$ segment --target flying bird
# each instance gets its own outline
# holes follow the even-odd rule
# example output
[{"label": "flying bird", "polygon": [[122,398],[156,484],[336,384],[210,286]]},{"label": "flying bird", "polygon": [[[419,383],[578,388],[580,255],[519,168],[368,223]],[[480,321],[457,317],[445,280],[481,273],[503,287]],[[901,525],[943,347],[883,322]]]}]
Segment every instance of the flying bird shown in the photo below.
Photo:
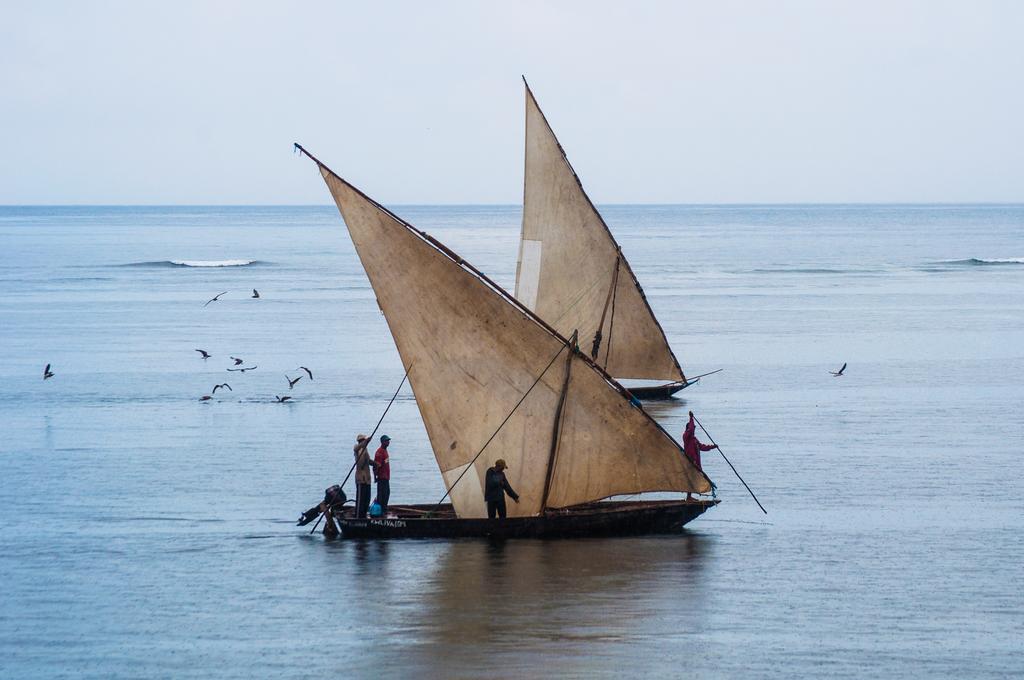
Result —
[{"label": "flying bird", "polygon": [[203,305],[204,307],[215,301],[219,301],[217,300],[223,295],[227,293],[229,291],[225,291],[218,294],[209,300]]},{"label": "flying bird", "polygon": [[205,360],[213,356],[206,351],[202,349],[196,349],[194,350],[200,353],[201,353],[203,359]]},{"label": "flying bird", "polygon": [[226,388],[230,391],[233,391],[230,385],[226,383],[222,383],[224,384],[219,384],[214,386],[212,391],[214,395],[216,393],[217,389],[222,388]]},{"label": "flying bird", "polygon": [[844,363],[841,368],[837,372],[829,371],[834,377],[838,377],[842,376],[847,366],[847,363]]},{"label": "flying bird", "polygon": [[302,375],[293,380],[289,376],[285,375],[289,385],[289,389],[292,389],[296,383],[302,379]]},{"label": "flying bird", "polygon": [[305,371],[311,381],[313,380],[313,376],[311,372],[307,367],[301,366],[298,368],[304,371]]},{"label": "flying bird", "polygon": [[203,395],[198,401],[203,402],[209,401],[213,398],[209,395]]},{"label": "flying bird", "polygon": [[235,372],[244,372],[258,368],[259,367],[254,365],[250,367],[234,368],[229,368],[225,370]]},{"label": "flying bird", "polygon": [[235,366],[241,365],[243,363],[243,359],[234,357],[228,357],[233,360]]},{"label": "flying bird", "polygon": [[44,369],[43,376],[44,380],[48,379],[54,376],[54,373],[50,369],[52,365],[48,363]]},{"label": "flying bird", "polygon": [[278,403],[283,403],[288,401],[292,399],[292,397],[288,396],[280,397],[282,396],[275,395],[276,401]]},{"label": "flying bird", "polygon": [[253,299],[259,299],[260,295],[258,291],[254,288],[253,293],[251,297]]}]

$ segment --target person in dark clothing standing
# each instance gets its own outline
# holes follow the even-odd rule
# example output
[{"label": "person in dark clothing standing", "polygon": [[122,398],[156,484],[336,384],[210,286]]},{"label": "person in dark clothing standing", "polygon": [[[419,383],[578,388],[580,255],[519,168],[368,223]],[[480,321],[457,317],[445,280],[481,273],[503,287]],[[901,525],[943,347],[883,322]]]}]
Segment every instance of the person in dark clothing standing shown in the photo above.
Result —
[{"label": "person in dark clothing standing", "polygon": [[518,504],[519,496],[511,487],[504,473],[507,466],[503,459],[498,459],[492,468],[487,469],[485,480],[485,498],[489,519],[494,519],[496,515],[501,518],[506,518],[507,512],[505,497],[506,492]]},{"label": "person in dark clothing standing", "polygon": [[356,437],[357,443],[353,448],[355,464],[356,500],[356,518],[365,518],[370,504],[371,462],[367,449],[370,439],[365,435],[361,434]]},{"label": "person in dark clothing standing", "polygon": [[381,507],[382,516],[386,516],[390,494],[390,461],[388,449],[391,439],[387,434],[380,437],[380,447],[376,450],[373,462],[374,472],[377,485],[377,496],[376,501]]},{"label": "person in dark clothing standing", "polygon": [[[695,424],[694,415],[692,411],[689,412],[689,420],[684,430],[682,438],[684,447],[684,454],[693,464],[698,470],[702,470],[701,458],[700,453],[718,448],[717,445],[710,445],[700,442],[695,435]],[[686,501],[692,500],[692,494],[688,491]]]}]

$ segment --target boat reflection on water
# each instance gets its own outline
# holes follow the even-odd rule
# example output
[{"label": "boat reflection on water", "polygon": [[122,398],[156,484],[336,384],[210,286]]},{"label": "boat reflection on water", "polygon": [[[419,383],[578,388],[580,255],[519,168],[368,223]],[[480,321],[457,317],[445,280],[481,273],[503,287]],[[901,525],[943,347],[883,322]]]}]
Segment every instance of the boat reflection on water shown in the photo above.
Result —
[{"label": "boat reflection on water", "polygon": [[[370,600],[367,618],[385,626],[359,642],[380,672],[392,669],[427,677],[458,675],[456,669],[493,669],[506,676],[518,669],[537,668],[538,655],[551,675],[606,670],[605,664],[629,664],[637,646],[657,645],[668,637],[685,647],[687,638],[701,631],[709,605],[704,572],[715,552],[715,536],[685,531],[677,535],[611,539],[415,542],[365,541],[335,541],[338,552],[346,555],[344,582],[366,586],[359,600]],[[565,645],[587,641],[588,657],[582,658]],[[401,639],[401,653],[395,652],[396,635]]]}]

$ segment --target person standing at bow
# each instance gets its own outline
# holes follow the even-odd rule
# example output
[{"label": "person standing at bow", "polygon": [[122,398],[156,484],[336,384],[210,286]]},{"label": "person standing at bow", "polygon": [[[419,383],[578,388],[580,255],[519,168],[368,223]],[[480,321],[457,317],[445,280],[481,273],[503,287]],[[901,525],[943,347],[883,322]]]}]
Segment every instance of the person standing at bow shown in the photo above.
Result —
[{"label": "person standing at bow", "polygon": [[376,502],[380,505],[382,516],[386,516],[390,494],[390,459],[388,449],[391,439],[387,434],[380,437],[380,447],[376,450],[373,462],[374,472],[377,485],[377,495]]},{"label": "person standing at bow", "polygon": [[492,468],[487,469],[485,480],[485,498],[489,519],[494,519],[496,515],[501,518],[506,518],[507,512],[505,497],[506,492],[518,504],[519,496],[511,487],[504,473],[507,466],[503,459],[498,459]]},{"label": "person standing at bow", "polygon": [[371,440],[365,434],[359,434],[356,439],[356,443],[353,448],[355,463],[356,501],[356,518],[366,518],[370,501],[371,469],[371,460],[367,451],[367,447]]},{"label": "person standing at bow", "polygon": [[[695,426],[694,414],[690,410],[688,423],[685,428],[682,437],[685,455],[694,465],[697,469],[702,471],[701,457],[700,452],[718,449],[717,445],[710,445],[700,442],[695,435]],[[687,494],[687,501],[692,500],[692,495],[689,491]]]}]

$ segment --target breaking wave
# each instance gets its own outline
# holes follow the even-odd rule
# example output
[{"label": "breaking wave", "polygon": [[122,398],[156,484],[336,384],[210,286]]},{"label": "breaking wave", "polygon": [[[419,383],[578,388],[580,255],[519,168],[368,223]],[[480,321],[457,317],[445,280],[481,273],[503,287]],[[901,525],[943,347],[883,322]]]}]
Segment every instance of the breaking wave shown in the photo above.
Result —
[{"label": "breaking wave", "polygon": [[1024,265],[1024,258],[987,259],[969,258],[970,259],[941,261],[939,264],[945,265],[968,266],[993,266],[1016,265]]},{"label": "breaking wave", "polygon": [[120,266],[135,267],[162,267],[175,268],[182,267],[207,268],[245,266],[261,264],[259,260],[239,259],[228,259],[226,260],[168,260],[130,263]]},{"label": "breaking wave", "polygon": [[762,274],[839,274],[843,275],[856,274],[875,273],[875,270],[861,269],[812,268],[781,268],[762,268],[750,270],[751,273]]}]

